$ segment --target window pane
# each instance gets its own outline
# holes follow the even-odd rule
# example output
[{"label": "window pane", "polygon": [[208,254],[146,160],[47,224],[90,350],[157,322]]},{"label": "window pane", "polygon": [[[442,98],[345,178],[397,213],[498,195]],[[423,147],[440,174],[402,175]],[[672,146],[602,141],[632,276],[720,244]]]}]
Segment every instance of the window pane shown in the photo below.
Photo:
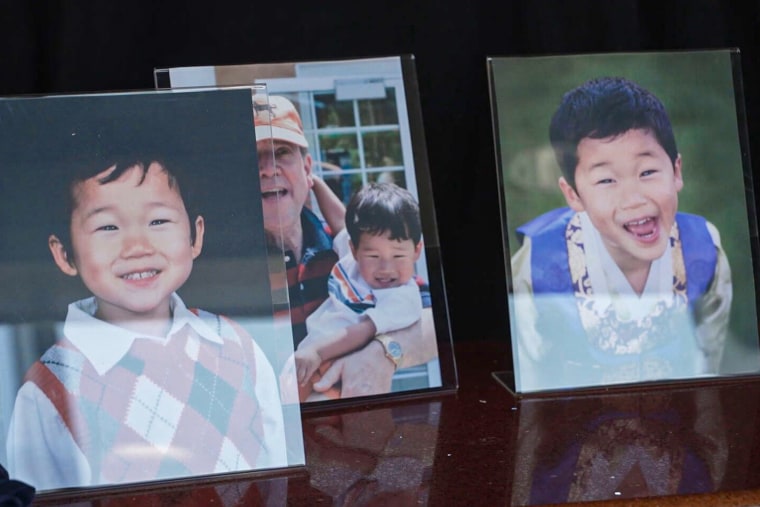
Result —
[{"label": "window pane", "polygon": [[376,167],[399,166],[403,165],[402,151],[401,146],[401,140],[399,131],[387,131],[381,132],[364,133],[363,140],[365,155],[365,162],[367,167]]},{"label": "window pane", "polygon": [[[348,203],[353,194],[361,188],[363,184],[361,173],[349,173],[323,168],[322,177],[325,182],[344,204]],[[385,183],[393,183],[403,188],[406,188],[406,179],[403,169],[395,170],[367,173],[367,179],[368,183],[382,182]]]},{"label": "window pane", "polygon": [[337,101],[333,93],[314,94],[314,101],[317,117],[317,128],[343,127],[354,126],[355,124],[353,109],[353,101],[348,100],[342,101]]},{"label": "window pane", "polygon": [[334,165],[340,168],[356,168],[360,166],[360,161],[356,136],[353,134],[323,134],[319,135],[321,151],[321,160]]},{"label": "window pane", "polygon": [[377,99],[359,100],[359,109],[360,121],[363,126],[376,125],[398,124],[398,118],[396,106],[395,88],[386,88],[386,99]]},{"label": "window pane", "polygon": [[324,171],[323,174],[323,179],[327,184],[343,203],[347,205],[353,195],[362,185],[362,178],[360,173],[343,173]]},{"label": "window pane", "polygon": [[371,182],[394,183],[400,187],[407,188],[405,174],[402,168],[398,170],[393,170],[369,173],[368,175],[368,181]]},{"label": "window pane", "polygon": [[325,170],[322,175],[323,180],[338,198],[345,204],[347,204],[351,194],[351,175],[346,175],[339,171],[329,171]]}]

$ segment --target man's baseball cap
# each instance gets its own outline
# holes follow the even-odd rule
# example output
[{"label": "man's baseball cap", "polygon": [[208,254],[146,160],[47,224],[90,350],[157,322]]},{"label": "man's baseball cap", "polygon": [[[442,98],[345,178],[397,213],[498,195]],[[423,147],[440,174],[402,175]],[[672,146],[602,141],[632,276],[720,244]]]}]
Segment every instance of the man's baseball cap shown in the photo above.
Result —
[{"label": "man's baseball cap", "polygon": [[255,133],[257,141],[264,140],[270,138],[289,142],[305,148],[309,145],[304,135],[302,121],[293,103],[284,97],[275,95],[254,95],[254,115]]}]

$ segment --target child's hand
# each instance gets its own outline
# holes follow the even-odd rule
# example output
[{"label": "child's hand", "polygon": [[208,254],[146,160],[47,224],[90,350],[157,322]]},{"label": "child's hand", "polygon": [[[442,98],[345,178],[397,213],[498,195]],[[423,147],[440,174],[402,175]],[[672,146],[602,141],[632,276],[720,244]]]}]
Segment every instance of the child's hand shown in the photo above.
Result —
[{"label": "child's hand", "polygon": [[286,361],[279,375],[279,383],[282,403],[287,404],[298,403],[300,401],[300,395],[298,382],[296,376],[294,355],[292,353]]},{"label": "child's hand", "polygon": [[295,359],[297,380],[300,385],[306,385],[317,370],[321,364],[322,360],[315,348],[309,347],[300,347],[295,351],[294,355]]}]

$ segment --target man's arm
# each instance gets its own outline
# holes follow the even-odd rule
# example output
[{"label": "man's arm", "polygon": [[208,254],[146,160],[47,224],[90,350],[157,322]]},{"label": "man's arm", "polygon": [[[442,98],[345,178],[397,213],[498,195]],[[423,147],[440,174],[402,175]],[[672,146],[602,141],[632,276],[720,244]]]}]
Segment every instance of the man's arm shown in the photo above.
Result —
[{"label": "man's arm", "polygon": [[[313,387],[315,391],[324,392],[340,380],[342,383],[341,392],[342,398],[389,393],[392,377],[396,368],[392,360],[386,357],[383,345],[376,340],[371,340],[365,347],[336,360]],[[424,308],[419,321],[404,329],[386,333],[401,345],[403,356],[398,367],[405,368],[425,363],[437,357],[438,353],[434,322],[431,308]]]},{"label": "man's arm", "polygon": [[345,228],[345,216],[346,210],[344,204],[338,197],[322,179],[312,175],[312,180],[313,184],[312,189],[316,198],[318,207],[334,235]]},{"label": "man's arm", "polygon": [[316,349],[322,361],[338,358],[339,357],[366,345],[376,333],[376,328],[374,322],[370,319],[365,317],[357,323],[351,324],[339,330],[333,335],[322,340],[317,340],[313,345]]},{"label": "man's arm", "polygon": [[322,363],[343,356],[364,346],[376,335],[377,331],[374,321],[366,316],[362,316],[360,321],[335,330],[329,334],[317,337],[313,334],[309,334],[299,345],[295,353],[296,368],[299,384],[304,385],[312,376]]},{"label": "man's arm", "polygon": [[[420,320],[406,328],[386,333],[400,344],[403,351],[403,356],[398,368],[406,368],[426,363],[438,356],[437,343],[433,316],[431,308],[423,308]],[[383,358],[386,351],[382,350]]]}]

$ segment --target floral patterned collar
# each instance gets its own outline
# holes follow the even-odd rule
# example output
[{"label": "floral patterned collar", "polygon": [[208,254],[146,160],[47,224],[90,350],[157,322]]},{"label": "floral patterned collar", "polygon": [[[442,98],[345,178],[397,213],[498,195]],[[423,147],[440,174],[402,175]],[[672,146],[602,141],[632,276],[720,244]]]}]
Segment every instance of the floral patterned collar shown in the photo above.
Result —
[{"label": "floral patterned collar", "polygon": [[637,317],[621,314],[616,304],[609,304],[610,298],[595,297],[589,276],[581,217],[577,213],[568,223],[565,233],[572,284],[580,317],[592,348],[616,355],[639,354],[656,347],[672,338],[678,329],[683,329],[683,318],[674,318],[677,314],[687,316],[686,274],[678,227],[675,221],[670,233],[670,240],[672,263],[672,293],[661,295],[646,314]]}]

